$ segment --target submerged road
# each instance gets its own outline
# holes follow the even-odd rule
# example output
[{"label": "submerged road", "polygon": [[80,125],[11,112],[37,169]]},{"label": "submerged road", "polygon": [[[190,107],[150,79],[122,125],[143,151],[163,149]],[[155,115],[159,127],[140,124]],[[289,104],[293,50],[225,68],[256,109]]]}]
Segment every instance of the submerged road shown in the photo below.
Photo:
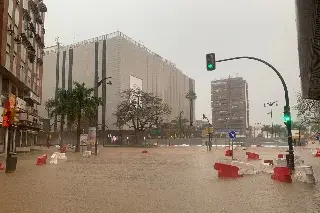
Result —
[{"label": "submerged road", "polygon": [[[310,213],[318,213],[320,208],[320,188],[318,184],[310,185],[297,182],[286,184],[273,181],[268,174],[248,175],[242,178],[229,180],[217,178],[217,173],[213,168],[214,161],[225,159],[224,148],[213,148],[212,152],[207,152],[205,147],[175,147],[173,148],[156,148],[148,149],[149,154],[142,154],[140,148],[101,148],[100,155],[89,158],[83,158],[78,154],[68,153],[68,161],[59,161],[58,165],[35,166],[36,154],[28,154],[20,156],[17,171],[12,174],[6,174],[0,170],[0,212],[7,213],[83,213],[121,213],[142,213],[146,212],[159,213],[176,213],[185,212],[200,213],[205,212],[244,213],[283,213]],[[316,180],[320,180],[320,160],[311,156],[310,150],[302,149],[298,153],[305,159],[306,163],[314,167]],[[246,151],[254,151],[260,154],[262,158],[269,158],[276,157],[281,150],[280,148],[251,148]],[[235,157],[240,160],[245,159],[245,151],[239,148],[235,153]],[[47,152],[51,154],[54,150]]]}]

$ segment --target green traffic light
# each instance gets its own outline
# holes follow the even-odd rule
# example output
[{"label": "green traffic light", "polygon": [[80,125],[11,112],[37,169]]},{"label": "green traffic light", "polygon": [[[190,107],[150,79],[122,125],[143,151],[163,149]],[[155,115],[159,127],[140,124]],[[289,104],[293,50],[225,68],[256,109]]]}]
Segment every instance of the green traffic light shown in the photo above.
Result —
[{"label": "green traffic light", "polygon": [[291,120],[290,116],[284,116],[284,120],[285,122],[289,122]]},{"label": "green traffic light", "polygon": [[213,68],[213,64],[208,64],[208,68],[211,69]]}]

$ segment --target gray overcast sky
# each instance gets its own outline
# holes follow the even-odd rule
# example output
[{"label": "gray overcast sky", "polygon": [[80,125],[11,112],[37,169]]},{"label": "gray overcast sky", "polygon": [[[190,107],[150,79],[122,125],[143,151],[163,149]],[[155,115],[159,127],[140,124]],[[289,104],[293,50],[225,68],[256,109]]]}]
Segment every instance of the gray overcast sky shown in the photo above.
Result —
[{"label": "gray overcast sky", "polygon": [[296,103],[295,92],[300,91],[300,87],[295,16],[295,6],[293,0],[174,0],[92,0],[88,1],[78,0],[46,0],[48,11],[45,22],[46,28],[46,46],[54,45],[55,37],[59,36],[62,43],[67,44],[95,37],[119,30],[137,41],[141,41],[150,49],[165,58],[172,61],[186,74],[196,80],[196,91],[198,98],[196,102],[196,118],[201,119],[203,112],[211,117],[210,106],[210,81],[231,75],[244,77],[248,82],[249,86],[250,114],[250,122],[261,122],[269,124],[270,120],[266,110],[263,106],[264,102],[277,100],[281,105],[274,110],[275,123],[283,124],[282,116],[284,101],[284,92],[280,81],[272,70],[264,65],[254,61],[241,60],[217,64],[217,70],[213,72],[207,72],[205,66],[205,53],[216,52],[216,60],[236,56],[252,56],[259,57],[273,64],[280,72],[286,80],[289,90],[292,105]]}]

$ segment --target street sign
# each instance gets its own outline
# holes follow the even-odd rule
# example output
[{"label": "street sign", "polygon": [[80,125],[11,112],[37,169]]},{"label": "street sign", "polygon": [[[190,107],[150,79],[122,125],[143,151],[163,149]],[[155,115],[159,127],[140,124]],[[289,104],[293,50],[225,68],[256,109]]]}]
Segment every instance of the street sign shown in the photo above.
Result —
[{"label": "street sign", "polygon": [[229,137],[233,139],[236,138],[236,132],[232,130],[232,131],[229,132]]}]

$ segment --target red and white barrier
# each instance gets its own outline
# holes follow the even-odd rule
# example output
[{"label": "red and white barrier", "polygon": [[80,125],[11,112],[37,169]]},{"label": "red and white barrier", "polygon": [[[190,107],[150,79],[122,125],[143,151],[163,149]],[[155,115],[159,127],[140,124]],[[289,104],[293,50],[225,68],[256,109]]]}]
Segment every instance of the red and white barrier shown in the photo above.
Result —
[{"label": "red and white barrier", "polygon": [[232,178],[236,178],[241,177],[244,175],[240,175],[239,172],[239,168],[236,166],[226,164],[222,163],[215,163],[214,165],[214,169],[218,171],[218,177]]},{"label": "red and white barrier", "polygon": [[287,167],[275,167],[274,170],[274,174],[270,177],[274,180],[281,182],[292,183],[292,177],[291,179],[292,171],[292,170]]},{"label": "red and white barrier", "polygon": [[249,152],[246,152],[247,158],[247,160],[260,160],[260,156],[258,154]]},{"label": "red and white barrier", "polygon": [[36,166],[37,165],[42,165],[46,164],[47,156],[47,154],[45,154],[37,158]]},{"label": "red and white barrier", "polygon": [[229,149],[225,151],[225,156],[230,157],[232,156],[233,152],[234,151]]}]

